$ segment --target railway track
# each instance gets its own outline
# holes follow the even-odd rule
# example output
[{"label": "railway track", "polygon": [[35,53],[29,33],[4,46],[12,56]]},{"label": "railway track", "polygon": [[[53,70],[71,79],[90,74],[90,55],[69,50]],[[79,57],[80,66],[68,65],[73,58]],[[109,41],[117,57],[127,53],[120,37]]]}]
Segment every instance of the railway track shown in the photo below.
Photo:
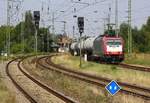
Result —
[{"label": "railway track", "polygon": [[[115,65],[125,69],[129,69],[134,70],[146,72],[150,72],[150,67],[140,66],[133,65],[124,63],[117,64],[109,63],[100,62],[100,64],[106,64],[111,65]],[[94,60],[93,62],[95,62]],[[96,61],[96,63],[97,63],[97,62]]]},{"label": "railway track", "polygon": [[[65,74],[66,75],[70,76],[74,78],[76,78],[89,83],[99,86],[104,87],[108,84],[111,80],[107,78],[104,78],[100,77],[85,73],[69,69],[70,68],[66,68],[59,65],[54,64],[51,60],[51,58],[52,56],[48,57],[43,57],[38,59],[37,62],[38,66],[40,66],[40,67],[55,71],[61,73]],[[147,100],[150,100],[150,88],[146,88],[133,85],[126,83],[118,82],[119,85],[123,87],[123,89],[121,89],[120,93],[131,95],[143,98]],[[45,64],[43,64],[41,60],[44,60],[45,62]],[[51,68],[54,67],[56,68]],[[125,88],[127,89],[124,89]]]},{"label": "railway track", "polygon": [[23,95],[32,103],[37,103],[37,101],[35,99],[30,96],[30,94],[29,94],[17,83],[11,75],[9,71],[9,66],[14,62],[18,60],[19,59],[15,59],[11,61],[6,65],[6,72],[8,76],[16,87],[20,92],[22,92]]},{"label": "railway track", "polygon": [[48,86],[42,83],[38,80],[33,77],[29,74],[25,72],[21,66],[22,61],[26,59],[27,57],[23,59],[19,59],[19,57],[18,59],[15,59],[9,62],[6,67],[6,72],[9,77],[12,81],[18,90],[22,92],[27,99],[32,103],[38,103],[38,101],[37,101],[32,97],[31,97],[29,93],[28,95],[28,92],[23,89],[15,80],[11,75],[9,71],[9,67],[12,63],[17,61],[18,60],[19,60],[17,64],[18,67],[21,72],[32,81],[42,88],[49,92],[50,93],[54,95],[62,100],[67,103],[80,103],[78,102],[67,96],[66,96],[60,92],[59,92]]},{"label": "railway track", "polygon": [[129,69],[134,70],[146,72],[150,72],[150,67],[146,67],[141,65],[141,66],[134,65],[125,63],[118,63],[120,64],[116,63],[108,63],[100,61],[101,62],[97,62],[97,60],[91,60],[92,62],[100,64],[99,63],[101,64],[114,65],[121,67],[125,69]]},{"label": "railway track", "polygon": [[119,66],[127,69],[138,70],[139,71],[150,72],[150,67],[145,67],[132,65],[123,63],[122,63],[120,64],[119,65]]}]

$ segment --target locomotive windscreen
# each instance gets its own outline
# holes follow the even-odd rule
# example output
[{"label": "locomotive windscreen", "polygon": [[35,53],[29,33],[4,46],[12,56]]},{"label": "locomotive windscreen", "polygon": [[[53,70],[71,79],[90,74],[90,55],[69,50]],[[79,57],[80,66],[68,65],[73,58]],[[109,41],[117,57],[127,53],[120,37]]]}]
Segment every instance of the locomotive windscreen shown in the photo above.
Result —
[{"label": "locomotive windscreen", "polygon": [[107,45],[121,45],[121,42],[107,42]]},{"label": "locomotive windscreen", "polygon": [[121,40],[108,40],[107,43],[107,45],[121,45]]},{"label": "locomotive windscreen", "polygon": [[122,47],[122,43],[121,40],[107,40],[106,45],[107,50],[105,51],[113,53],[116,52],[122,52],[123,51]]}]

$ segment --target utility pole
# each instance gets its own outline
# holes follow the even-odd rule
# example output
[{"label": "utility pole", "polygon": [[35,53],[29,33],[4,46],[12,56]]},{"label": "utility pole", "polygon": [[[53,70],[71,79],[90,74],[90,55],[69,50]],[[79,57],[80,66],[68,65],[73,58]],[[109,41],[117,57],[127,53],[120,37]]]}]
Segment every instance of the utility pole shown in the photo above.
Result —
[{"label": "utility pole", "polygon": [[37,32],[38,34],[37,29],[36,27],[35,32],[35,48],[36,58],[37,56],[37,47],[38,49],[37,45],[38,47],[37,40]]},{"label": "utility pole", "polygon": [[114,5],[116,5],[116,9],[115,20],[115,24],[116,34],[118,38],[118,0],[116,0],[116,4]]},{"label": "utility pole", "polygon": [[131,18],[131,8],[132,4],[131,6],[131,0],[128,0],[128,53],[131,54],[132,52],[132,31]]},{"label": "utility pole", "polygon": [[109,5],[109,9],[108,18],[108,24],[110,24],[111,20],[110,22],[111,14],[111,5]]},{"label": "utility pole", "polygon": [[82,39],[81,41],[82,33],[80,31],[80,40],[79,38],[80,42],[79,40],[80,44],[80,65],[79,65],[81,69],[82,65],[82,52],[81,47],[81,43]]},{"label": "utility pole", "polygon": [[66,34],[66,21],[62,21],[64,24],[64,34]]},{"label": "utility pole", "polygon": [[108,18],[108,22],[107,27],[108,25],[108,30],[110,30],[110,24],[111,20],[110,22],[111,14],[111,5],[109,3],[109,9]]},{"label": "utility pole", "polygon": [[51,24],[49,27],[48,25],[48,33],[47,37],[48,35],[47,39],[48,37],[47,49],[48,50],[50,50],[50,43],[49,42],[51,30],[50,30],[52,26]]},{"label": "utility pole", "polygon": [[[43,17],[44,19],[44,4],[42,0],[41,12],[41,16],[42,20],[41,18],[41,23],[43,27],[44,29],[45,27],[45,25]],[[42,39],[41,37],[42,43],[42,52],[44,52],[44,34],[41,34]]]},{"label": "utility pole", "polygon": [[75,26],[73,26],[73,39],[75,36]]},{"label": "utility pole", "polygon": [[[50,48],[49,50],[50,46],[49,42],[50,38],[50,34],[49,29],[51,27],[48,26],[46,31],[47,35],[47,52],[49,52]],[[48,5],[47,10],[47,12],[48,10],[47,15],[49,15],[49,11],[50,11],[49,5]],[[49,4],[51,1],[49,0]]]},{"label": "utility pole", "polygon": [[24,28],[23,23],[24,19],[23,21],[24,15],[22,12],[22,17],[21,30],[21,37],[22,49],[22,54],[24,54]]},{"label": "utility pole", "polygon": [[47,37],[47,53],[49,50],[49,36],[48,27],[46,31]]},{"label": "utility pole", "polygon": [[55,30],[55,17],[54,19],[55,16],[53,11],[52,16],[52,32],[54,36]]},{"label": "utility pole", "polygon": [[12,23],[13,23],[14,18],[16,18],[17,17],[19,12],[18,12],[21,6],[21,3],[24,1],[20,0],[7,0],[7,29],[6,44],[6,51],[9,57],[11,53],[11,26],[10,28],[11,24]]},{"label": "utility pole", "polygon": [[73,16],[74,20],[73,31],[73,39],[75,36],[75,32],[76,24],[75,26],[76,22],[76,18],[77,18],[76,12],[76,8],[74,8],[74,10],[73,14],[74,12]]},{"label": "utility pole", "polygon": [[109,19],[107,18],[102,18],[104,22],[103,21],[104,25],[103,23],[104,29],[104,33],[106,30],[106,21]]},{"label": "utility pole", "polygon": [[7,31],[6,42],[7,40],[6,46],[7,44],[7,50],[6,50],[8,55],[10,55],[10,11],[11,7],[10,4],[10,0],[7,0]]}]

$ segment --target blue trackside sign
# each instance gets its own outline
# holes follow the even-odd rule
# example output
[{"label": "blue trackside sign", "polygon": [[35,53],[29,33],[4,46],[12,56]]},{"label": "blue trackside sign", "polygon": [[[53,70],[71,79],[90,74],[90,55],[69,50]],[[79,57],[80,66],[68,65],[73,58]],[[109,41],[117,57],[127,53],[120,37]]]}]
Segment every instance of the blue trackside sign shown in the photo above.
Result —
[{"label": "blue trackside sign", "polygon": [[118,92],[120,92],[118,91],[122,88],[117,84],[117,82],[113,80],[114,81],[112,81],[105,87],[108,92],[113,96]]}]

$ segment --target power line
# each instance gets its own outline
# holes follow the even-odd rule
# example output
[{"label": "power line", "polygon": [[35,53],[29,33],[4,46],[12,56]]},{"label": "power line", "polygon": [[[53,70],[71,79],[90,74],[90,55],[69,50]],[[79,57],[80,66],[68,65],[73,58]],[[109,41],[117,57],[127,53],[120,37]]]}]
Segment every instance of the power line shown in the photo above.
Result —
[{"label": "power line", "polygon": [[[73,6],[74,8],[74,5],[72,5],[66,9],[63,14],[63,15],[68,12],[69,9],[70,11]],[[58,17],[61,17],[62,14],[61,14],[59,15],[54,19],[60,18]]]},{"label": "power line", "polygon": [[[87,8],[88,7],[90,7],[96,5],[100,3],[106,2],[108,0],[100,0],[102,1],[92,3],[88,5],[86,5],[76,10],[76,13],[81,11]],[[73,13],[72,10],[70,13],[69,11],[66,15],[62,14],[64,15],[59,15],[59,17],[57,19],[61,17],[64,17],[69,15]]]},{"label": "power line", "polygon": [[[52,12],[56,12],[62,10],[62,9],[66,4],[65,5],[66,1],[67,0],[62,0],[62,1],[58,6],[59,8]],[[67,6],[69,3],[70,2],[67,2]]]},{"label": "power line", "polygon": [[[63,17],[67,16],[68,15],[74,13],[74,12],[70,11],[72,7],[73,9],[74,5],[71,5],[69,8],[67,8],[63,14],[60,14],[59,16],[55,17],[55,20],[60,18],[60,17],[62,18]],[[76,13],[86,8],[89,7],[99,4],[99,3],[102,3],[108,1],[108,0],[102,0],[98,2],[96,1],[96,2],[90,4],[91,5],[85,6],[80,8],[78,10],[76,10]],[[70,11],[70,12],[69,11]],[[53,21],[53,20],[52,21]]]}]

